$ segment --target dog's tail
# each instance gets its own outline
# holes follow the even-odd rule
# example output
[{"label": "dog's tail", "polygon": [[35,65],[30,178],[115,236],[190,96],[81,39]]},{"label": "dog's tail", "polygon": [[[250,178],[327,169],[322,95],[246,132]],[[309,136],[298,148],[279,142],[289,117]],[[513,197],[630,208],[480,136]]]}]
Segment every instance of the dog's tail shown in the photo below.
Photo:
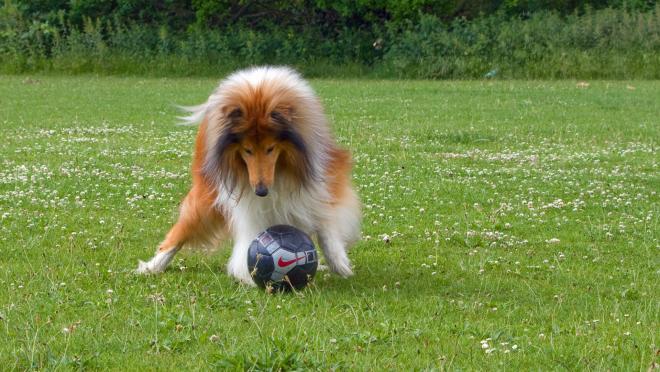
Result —
[{"label": "dog's tail", "polygon": [[181,110],[188,114],[177,117],[182,121],[178,124],[185,125],[195,125],[201,122],[208,112],[212,107],[216,107],[221,98],[218,95],[214,94],[207,99],[207,101],[199,105],[191,106],[176,106]]},{"label": "dog's tail", "polygon": [[186,113],[187,115],[180,116],[176,117],[180,120],[180,125],[194,125],[198,123],[202,120],[206,113],[207,107],[207,102],[199,105],[193,106],[183,106],[177,105],[177,108]]}]

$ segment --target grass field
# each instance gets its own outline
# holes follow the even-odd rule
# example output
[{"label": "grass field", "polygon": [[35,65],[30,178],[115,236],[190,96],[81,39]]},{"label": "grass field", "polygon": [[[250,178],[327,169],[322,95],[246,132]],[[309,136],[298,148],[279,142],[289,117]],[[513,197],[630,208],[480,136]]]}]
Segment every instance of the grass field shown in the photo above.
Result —
[{"label": "grass field", "polygon": [[177,205],[189,186],[188,166],[196,127],[177,126],[174,104],[199,104],[215,86],[216,80],[1,76],[0,91],[0,369],[82,369],[147,370],[227,368],[235,369],[452,370],[532,369],[645,370],[660,362],[660,289],[659,194],[660,82],[591,82],[587,88],[574,81],[492,82],[312,81],[325,104],[339,141],[355,154],[355,181],[364,205],[363,239],[350,253],[357,275],[347,280],[321,272],[313,286],[297,294],[271,295],[235,284],[224,272],[229,250],[210,256],[192,252],[180,254],[165,274],[147,277],[133,275],[138,259],[149,258],[175,218]]}]

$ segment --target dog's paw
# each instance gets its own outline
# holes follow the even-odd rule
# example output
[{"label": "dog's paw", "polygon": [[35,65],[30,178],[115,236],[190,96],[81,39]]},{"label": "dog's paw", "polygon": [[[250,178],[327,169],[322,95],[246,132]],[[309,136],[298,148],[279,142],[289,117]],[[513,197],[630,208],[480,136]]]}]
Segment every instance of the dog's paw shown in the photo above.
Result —
[{"label": "dog's paw", "polygon": [[145,262],[141,260],[139,260],[137,269],[134,271],[136,274],[143,275],[147,275],[157,273],[154,269],[153,265],[150,265],[150,262]]},{"label": "dog's paw", "polygon": [[166,265],[163,265],[161,261],[153,259],[147,262],[139,260],[137,269],[135,271],[136,274],[142,275],[146,275],[162,273],[166,269]]},{"label": "dog's paw", "polygon": [[323,264],[319,264],[317,268],[317,271],[328,271],[329,269],[329,267],[328,266]]},{"label": "dog's paw", "polygon": [[234,278],[241,284],[250,287],[255,287],[256,285],[251,276],[238,276],[234,275]]},{"label": "dog's paw", "polygon": [[138,267],[135,271],[138,274],[155,274],[163,272],[167,267],[170,262],[178,250],[179,249],[172,249],[162,252],[157,252],[155,256],[150,260],[146,262],[139,260]]},{"label": "dog's paw", "polygon": [[252,287],[256,286],[245,263],[237,264],[237,261],[230,261],[227,268],[228,274],[240,283],[248,286]]},{"label": "dog's paw", "polygon": [[345,261],[347,262],[341,262],[331,266],[330,269],[335,273],[344,278],[347,278],[353,275],[353,272],[349,261]]}]

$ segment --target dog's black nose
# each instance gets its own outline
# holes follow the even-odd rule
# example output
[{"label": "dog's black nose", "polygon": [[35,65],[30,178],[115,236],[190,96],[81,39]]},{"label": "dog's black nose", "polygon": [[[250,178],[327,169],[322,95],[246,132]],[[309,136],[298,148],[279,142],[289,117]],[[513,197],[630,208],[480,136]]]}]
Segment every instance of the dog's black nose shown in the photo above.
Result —
[{"label": "dog's black nose", "polygon": [[260,183],[256,185],[255,193],[257,196],[264,197],[268,195],[268,189],[264,184]]}]

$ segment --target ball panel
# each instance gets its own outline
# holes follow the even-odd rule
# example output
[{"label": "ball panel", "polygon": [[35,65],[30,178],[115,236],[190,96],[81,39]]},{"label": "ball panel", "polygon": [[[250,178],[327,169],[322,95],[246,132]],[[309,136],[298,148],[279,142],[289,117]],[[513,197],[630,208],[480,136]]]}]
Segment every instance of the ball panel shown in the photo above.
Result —
[{"label": "ball panel", "polygon": [[272,254],[274,252],[279,249],[281,245],[277,236],[274,236],[267,230],[259,234],[259,235],[255,240],[259,242],[260,245],[266,248],[268,252]]},{"label": "ball panel", "polygon": [[274,263],[272,258],[266,247],[263,247],[256,238],[250,246],[248,250],[248,269],[255,283],[262,288],[265,287],[266,283],[270,278],[270,276],[274,269]]},{"label": "ball panel", "polygon": [[307,273],[303,270],[301,266],[297,266],[290,270],[287,276],[291,285],[296,289],[300,289],[304,288],[307,284],[310,278]]},{"label": "ball panel", "polygon": [[271,283],[276,282],[278,282],[282,280],[286,274],[278,271],[273,271],[270,275],[267,281]]},{"label": "ball panel", "polygon": [[251,272],[251,274],[255,282],[259,281],[262,288],[270,279],[274,269],[274,265],[271,257],[265,255],[257,254],[257,263],[255,267]]}]

